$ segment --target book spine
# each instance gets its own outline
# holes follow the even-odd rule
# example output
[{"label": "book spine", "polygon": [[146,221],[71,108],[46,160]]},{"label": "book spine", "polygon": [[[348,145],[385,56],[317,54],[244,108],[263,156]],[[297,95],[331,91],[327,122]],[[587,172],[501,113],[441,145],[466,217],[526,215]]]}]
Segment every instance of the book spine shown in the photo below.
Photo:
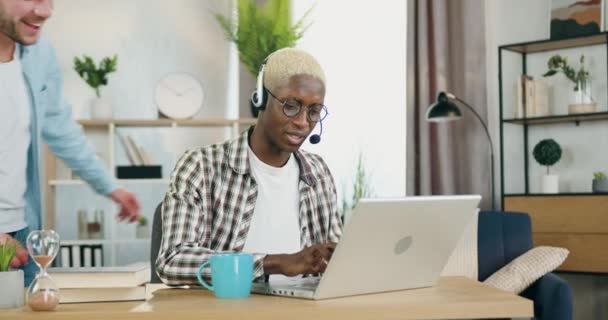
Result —
[{"label": "book spine", "polygon": [[92,253],[92,248],[88,246],[84,246],[86,247],[83,247],[83,255],[82,253],[84,264],[83,262],[84,267],[92,267],[92,258],[93,260]]},{"label": "book spine", "polygon": [[73,245],[72,248],[72,267],[81,267],[82,264],[81,263],[80,246],[77,245]]},{"label": "book spine", "polygon": [[61,267],[70,267],[71,263],[71,250],[69,246],[61,246]]},{"label": "book spine", "polygon": [[94,264],[95,267],[99,267],[103,266],[103,254],[101,245],[95,248],[94,249],[94,254],[93,258]]}]

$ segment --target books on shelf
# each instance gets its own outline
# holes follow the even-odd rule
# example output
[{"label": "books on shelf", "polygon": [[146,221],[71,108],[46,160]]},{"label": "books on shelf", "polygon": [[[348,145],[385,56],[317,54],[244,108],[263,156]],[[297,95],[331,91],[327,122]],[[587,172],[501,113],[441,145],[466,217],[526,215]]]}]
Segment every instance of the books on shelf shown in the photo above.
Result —
[{"label": "books on shelf", "polygon": [[60,289],[67,288],[123,288],[136,287],[150,281],[151,270],[149,263],[142,262],[122,267],[83,267],[61,268],[49,268],[48,271],[55,282]]},{"label": "books on shelf", "polygon": [[62,244],[60,247],[59,257],[54,265],[58,267],[68,268],[69,267],[99,267],[103,266],[103,246],[100,244]]},{"label": "books on shelf", "polygon": [[522,75],[517,78],[514,91],[515,93],[514,118],[542,117],[550,115],[549,106],[549,89],[547,83],[540,79],[535,79],[527,75]]},{"label": "books on shelf", "polygon": [[147,150],[137,143],[135,141],[130,135],[124,135],[118,134],[121,142],[126,152],[128,158],[131,165],[139,166],[148,165],[152,165],[153,160]]}]

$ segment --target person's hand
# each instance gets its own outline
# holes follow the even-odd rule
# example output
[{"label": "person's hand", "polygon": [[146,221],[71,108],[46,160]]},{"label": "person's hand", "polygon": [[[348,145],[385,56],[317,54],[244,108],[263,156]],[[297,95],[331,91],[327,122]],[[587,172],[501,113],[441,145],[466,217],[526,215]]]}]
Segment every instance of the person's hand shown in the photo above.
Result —
[{"label": "person's hand", "polygon": [[10,266],[12,268],[17,268],[28,263],[28,253],[26,249],[24,249],[20,242],[16,240],[8,234],[0,233],[0,244],[7,245],[11,246],[16,245],[16,253],[11,261]]},{"label": "person's hand", "polygon": [[131,223],[137,221],[141,212],[141,207],[139,202],[135,195],[127,190],[123,188],[118,188],[110,193],[110,198],[119,205],[122,207],[118,215],[119,221],[124,221],[126,220]]},{"label": "person's hand", "polygon": [[310,247],[304,249],[297,253],[288,255],[281,261],[281,273],[287,276],[294,276],[302,274],[312,274],[324,272],[336,246],[336,243],[324,243],[322,244],[316,244]]}]

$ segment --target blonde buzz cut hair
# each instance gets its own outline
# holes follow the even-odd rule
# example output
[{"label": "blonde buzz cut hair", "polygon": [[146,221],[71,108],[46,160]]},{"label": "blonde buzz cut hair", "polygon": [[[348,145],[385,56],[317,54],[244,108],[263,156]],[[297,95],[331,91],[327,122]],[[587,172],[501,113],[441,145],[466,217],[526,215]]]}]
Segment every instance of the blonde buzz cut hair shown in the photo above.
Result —
[{"label": "blonde buzz cut hair", "polygon": [[318,79],[326,86],[326,81],[325,74],[321,66],[313,56],[303,50],[294,48],[282,48],[270,54],[268,57],[264,67],[264,72],[263,81],[265,88],[271,91],[275,91],[279,87],[287,85],[293,76],[305,74],[310,75]]}]

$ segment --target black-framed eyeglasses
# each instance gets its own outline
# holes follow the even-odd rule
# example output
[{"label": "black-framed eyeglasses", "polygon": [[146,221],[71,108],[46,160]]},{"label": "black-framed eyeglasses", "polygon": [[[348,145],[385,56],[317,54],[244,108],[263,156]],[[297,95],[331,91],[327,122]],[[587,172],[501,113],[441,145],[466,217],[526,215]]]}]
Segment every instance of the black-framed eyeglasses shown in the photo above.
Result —
[{"label": "black-framed eyeglasses", "polygon": [[[288,98],[283,102],[268,90],[265,90],[282,105],[283,113],[288,117],[293,117],[298,115],[303,108],[302,102],[300,100],[293,98]],[[318,122],[324,119],[328,114],[326,106],[322,104],[312,104],[308,106],[307,115],[308,120],[312,122]]]}]

